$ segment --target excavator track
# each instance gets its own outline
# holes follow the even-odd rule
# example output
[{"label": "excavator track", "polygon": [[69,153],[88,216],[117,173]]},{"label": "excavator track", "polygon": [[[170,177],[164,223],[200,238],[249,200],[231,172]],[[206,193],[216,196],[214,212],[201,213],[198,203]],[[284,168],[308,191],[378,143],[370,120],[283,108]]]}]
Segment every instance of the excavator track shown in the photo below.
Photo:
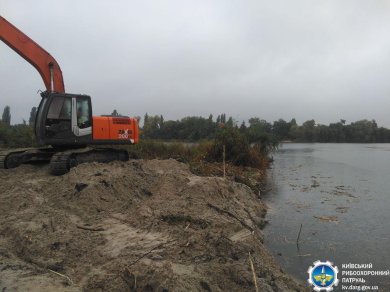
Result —
[{"label": "excavator track", "polygon": [[6,161],[5,163],[6,157],[7,156],[5,153],[4,155],[2,151],[0,154],[0,169],[6,169]]},{"label": "excavator track", "polygon": [[[71,161],[75,159],[71,159],[72,154],[70,153],[59,152],[54,155],[50,161],[50,173],[54,175],[62,175],[70,171],[71,165]],[[76,166],[78,164],[76,164],[72,166]]]},{"label": "excavator track", "polygon": [[26,148],[24,149],[18,149],[12,150],[0,151],[0,169],[8,169],[17,167],[24,163],[42,161],[50,161],[50,159],[55,152],[55,150],[51,148],[44,148],[40,149],[34,148]]},{"label": "excavator track", "polygon": [[30,150],[28,149],[20,149],[18,150],[1,151],[0,154],[0,166],[2,169],[6,169],[13,168],[18,166],[23,163],[22,162],[21,156],[24,152]]},{"label": "excavator track", "polygon": [[53,155],[50,161],[50,173],[54,175],[62,175],[68,172],[71,168],[83,163],[92,162],[96,162],[107,163],[113,161],[129,161],[129,156],[126,150],[106,148],[84,148],[86,149],[68,150],[63,152],[59,152]]},{"label": "excavator track", "polygon": [[26,148],[24,149],[20,149],[0,151],[0,169],[8,169],[17,167],[24,163],[28,163],[40,161],[45,162],[50,162],[50,173],[54,175],[62,175],[68,172],[71,168],[83,163],[90,162],[98,162],[105,163],[113,161],[126,161],[130,158],[126,150],[107,148],[92,148],[72,149],[60,152],[53,148],[43,148],[39,149],[35,148]]}]

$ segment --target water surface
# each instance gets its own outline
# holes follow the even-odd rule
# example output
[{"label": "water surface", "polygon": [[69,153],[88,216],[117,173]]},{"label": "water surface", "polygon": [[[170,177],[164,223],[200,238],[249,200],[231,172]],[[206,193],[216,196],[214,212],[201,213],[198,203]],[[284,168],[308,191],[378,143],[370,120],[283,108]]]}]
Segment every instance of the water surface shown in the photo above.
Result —
[{"label": "water surface", "polygon": [[[273,189],[265,195],[265,200],[269,207],[267,217],[269,224],[265,229],[266,244],[286,271],[305,282],[308,277],[307,268],[317,260],[331,260],[341,269],[342,263],[372,263],[375,270],[390,270],[390,144],[284,144],[274,156],[274,163],[269,171],[269,187]],[[390,276],[370,278],[371,284],[379,285],[385,291],[390,291]],[[296,242],[301,224],[302,228],[298,248]]]}]

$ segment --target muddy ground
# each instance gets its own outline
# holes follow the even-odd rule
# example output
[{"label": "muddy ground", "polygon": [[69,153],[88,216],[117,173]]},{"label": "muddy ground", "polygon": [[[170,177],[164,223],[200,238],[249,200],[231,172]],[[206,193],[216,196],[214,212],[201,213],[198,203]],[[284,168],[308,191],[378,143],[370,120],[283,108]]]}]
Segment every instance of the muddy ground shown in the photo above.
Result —
[{"label": "muddy ground", "polygon": [[[0,170],[0,291],[255,291],[253,275],[254,271],[259,291],[304,291],[306,287],[293,280],[284,273],[263,245],[262,229],[266,210],[264,204],[247,186],[217,177],[200,177],[191,173],[187,165],[173,160],[132,160],[128,162],[116,162],[108,164],[91,163],[78,166],[65,175],[58,177],[48,175],[48,165],[24,165],[14,170]],[[253,271],[250,264],[249,253],[253,262]]]}]

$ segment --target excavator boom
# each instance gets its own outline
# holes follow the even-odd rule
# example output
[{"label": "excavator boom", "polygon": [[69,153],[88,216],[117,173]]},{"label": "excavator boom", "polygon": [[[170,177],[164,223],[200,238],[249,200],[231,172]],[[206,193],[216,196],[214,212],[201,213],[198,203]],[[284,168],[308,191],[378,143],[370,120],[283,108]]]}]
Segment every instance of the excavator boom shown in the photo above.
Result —
[{"label": "excavator boom", "polygon": [[21,31],[10,23],[7,20],[0,16],[0,39],[27,61],[37,69],[43,80],[47,91],[52,92],[64,93],[65,91],[62,73],[60,67],[54,58],[46,51]]}]

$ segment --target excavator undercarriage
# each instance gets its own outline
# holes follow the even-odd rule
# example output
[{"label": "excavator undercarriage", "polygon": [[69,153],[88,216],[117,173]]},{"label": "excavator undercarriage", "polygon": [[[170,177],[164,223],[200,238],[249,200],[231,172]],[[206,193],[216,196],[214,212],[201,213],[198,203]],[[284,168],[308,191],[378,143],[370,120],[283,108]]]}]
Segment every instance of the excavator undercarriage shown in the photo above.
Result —
[{"label": "excavator undercarriage", "polygon": [[51,158],[55,152],[53,148],[26,148],[22,149],[6,150],[0,152],[0,169],[8,169],[17,167],[23,163],[44,161],[48,162]]},{"label": "excavator undercarriage", "polygon": [[77,149],[70,149],[61,151],[61,150],[50,147],[46,148],[30,148],[10,150],[0,152],[0,169],[9,169],[17,167],[25,163],[50,162],[50,173],[54,175],[62,175],[68,172],[71,168],[83,163],[90,162],[98,162],[105,163],[113,161],[127,161],[129,158],[128,152],[122,149],[106,148],[95,148],[89,147]]}]

